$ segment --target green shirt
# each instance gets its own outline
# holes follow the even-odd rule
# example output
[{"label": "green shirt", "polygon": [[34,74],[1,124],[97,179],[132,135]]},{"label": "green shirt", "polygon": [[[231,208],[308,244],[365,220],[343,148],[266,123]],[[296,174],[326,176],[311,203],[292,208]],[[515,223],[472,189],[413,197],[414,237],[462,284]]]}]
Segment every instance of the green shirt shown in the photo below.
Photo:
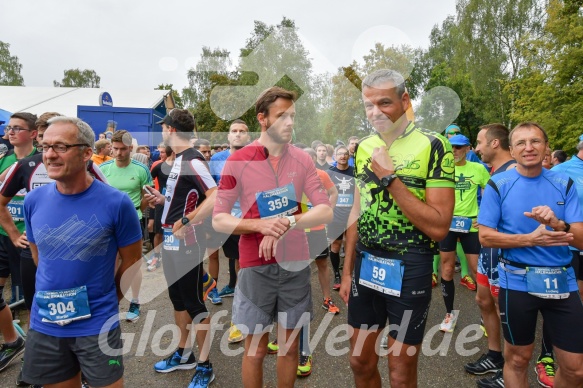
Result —
[{"label": "green shirt", "polygon": [[[0,158],[0,174],[6,170],[19,160],[13,150],[9,150],[4,156]],[[19,216],[13,216],[14,222],[17,228],[22,235],[25,229],[25,225],[23,219],[23,215]],[[21,204],[24,200],[24,195],[17,195],[13,197],[8,206],[10,211],[11,204],[17,203]],[[0,226],[0,235],[8,236],[5,230]],[[27,157],[28,157],[33,155],[37,153],[36,147],[32,151]],[[25,190],[20,191],[24,194],[27,191]],[[22,205],[18,205],[19,208],[23,209]],[[23,220],[18,220],[14,219],[16,217]]]},{"label": "green shirt", "polygon": [[[465,217],[476,218],[478,214],[478,205],[477,201],[478,187],[484,188],[490,178],[490,174],[482,164],[475,162],[466,161],[466,164],[462,166],[455,165],[455,201],[454,216],[461,216]],[[478,230],[472,227],[470,231],[474,232]]]},{"label": "green shirt", "polygon": [[[402,253],[411,253],[432,254],[436,252],[436,243],[412,224],[403,213],[389,192],[380,185],[370,166],[373,149],[386,145],[378,133],[361,140],[355,155],[355,174],[360,195],[361,216],[358,221],[359,242],[370,248]],[[455,164],[450,143],[442,136],[429,130],[421,129],[410,123],[402,135],[395,139],[389,151],[399,178],[418,199],[425,201],[426,188],[454,188],[454,168]]]},{"label": "green shirt", "polygon": [[108,183],[112,186],[123,192],[127,193],[132,201],[140,219],[143,217],[140,208],[142,196],[143,185],[152,185],[152,178],[148,167],[132,158],[128,166],[121,168],[117,166],[115,159],[100,164],[99,168],[107,179]]}]

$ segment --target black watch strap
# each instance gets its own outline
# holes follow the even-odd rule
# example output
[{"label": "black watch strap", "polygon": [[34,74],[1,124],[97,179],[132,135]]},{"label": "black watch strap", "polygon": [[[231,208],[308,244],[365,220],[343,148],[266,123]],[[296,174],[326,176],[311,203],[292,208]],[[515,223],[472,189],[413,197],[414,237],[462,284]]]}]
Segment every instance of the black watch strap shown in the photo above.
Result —
[{"label": "black watch strap", "polygon": [[190,220],[189,221],[188,217],[183,217],[181,220],[182,224],[185,225],[189,224]]},{"label": "black watch strap", "polygon": [[396,173],[393,173],[393,174],[382,177],[380,181],[382,187],[387,188],[391,185],[393,181],[397,179],[398,177]]}]

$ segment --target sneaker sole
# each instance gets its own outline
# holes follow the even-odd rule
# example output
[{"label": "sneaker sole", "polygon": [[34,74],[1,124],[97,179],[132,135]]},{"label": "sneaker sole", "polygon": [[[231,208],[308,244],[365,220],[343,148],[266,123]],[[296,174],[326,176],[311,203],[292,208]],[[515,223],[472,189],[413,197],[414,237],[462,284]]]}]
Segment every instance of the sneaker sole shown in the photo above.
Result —
[{"label": "sneaker sole", "polygon": [[233,344],[238,343],[243,341],[244,337],[242,335],[233,339],[229,337],[228,339],[228,343]]},{"label": "sneaker sole", "polygon": [[222,300],[220,301],[214,301],[210,299],[209,298],[210,302],[214,305],[217,305],[222,304]]},{"label": "sneaker sole", "polygon": [[5,365],[1,368],[0,367],[0,371],[2,371],[8,367],[13,361],[23,354],[25,349],[23,345],[22,349],[21,349],[15,353],[11,360]]},{"label": "sneaker sole", "polygon": [[501,370],[502,370],[502,368],[494,369],[489,370],[480,372],[472,371],[469,370],[464,366],[465,371],[470,374],[473,375],[481,376],[490,373],[495,373]]},{"label": "sneaker sole", "polygon": [[197,363],[193,363],[195,364],[184,364],[180,365],[164,370],[158,370],[154,368],[155,371],[159,373],[168,373],[172,372],[176,370],[189,370],[193,369],[197,367]]},{"label": "sneaker sole", "polygon": [[219,293],[219,297],[223,298],[228,297],[234,297],[234,293],[230,294],[220,295]]},{"label": "sneaker sole", "polygon": [[139,315],[138,317],[131,319],[126,318],[125,321],[128,322],[137,322],[139,319]]}]

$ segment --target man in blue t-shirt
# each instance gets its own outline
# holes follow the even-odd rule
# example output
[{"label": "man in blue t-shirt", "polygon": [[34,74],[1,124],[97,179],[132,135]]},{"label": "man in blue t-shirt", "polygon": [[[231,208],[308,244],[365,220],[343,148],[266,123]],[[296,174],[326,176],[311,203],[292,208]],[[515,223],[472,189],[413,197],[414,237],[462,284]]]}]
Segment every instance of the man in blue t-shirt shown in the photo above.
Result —
[{"label": "man in blue t-shirt", "polygon": [[[89,385],[123,387],[123,367],[121,334],[118,318],[118,303],[123,296],[121,281],[125,272],[139,270],[139,266],[133,266],[141,257],[141,230],[132,202],[126,194],[96,180],[86,172],[86,164],[91,158],[95,135],[90,126],[77,118],[56,117],[51,120],[40,147],[48,176],[56,181],[28,193],[24,202],[26,231],[33,258],[38,267],[36,278],[36,287],[23,369],[23,380],[37,385],[61,384],[69,386],[81,386],[81,371]],[[121,257],[121,266],[115,272],[117,253]],[[124,278],[124,289],[129,285]]]},{"label": "man in blue t-shirt", "polygon": [[500,314],[505,340],[505,358],[512,361],[504,364],[504,384],[513,387],[528,387],[527,368],[533,353],[537,316],[540,310],[550,331],[559,368],[555,377],[555,385],[560,386],[582,386],[583,382],[579,369],[583,362],[583,308],[578,293],[568,245],[583,249],[583,218],[574,182],[567,175],[543,169],[542,164],[548,144],[548,135],[537,123],[522,123],[513,129],[509,135],[511,155],[517,162],[516,168],[493,176],[485,190],[481,206],[489,211],[480,213],[478,217],[480,242],[486,247],[501,248],[501,256],[498,266],[500,290],[499,295]]}]

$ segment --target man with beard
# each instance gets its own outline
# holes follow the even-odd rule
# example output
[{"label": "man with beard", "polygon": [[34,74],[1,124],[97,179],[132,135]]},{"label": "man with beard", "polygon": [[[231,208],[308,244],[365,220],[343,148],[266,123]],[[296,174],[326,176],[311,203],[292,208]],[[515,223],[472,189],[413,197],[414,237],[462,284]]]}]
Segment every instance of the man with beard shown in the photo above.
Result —
[{"label": "man with beard", "polygon": [[[293,387],[297,370],[298,339],[297,334],[303,324],[310,320],[312,309],[308,244],[304,229],[331,221],[333,214],[326,192],[317,175],[312,159],[302,150],[288,143],[292,138],[295,110],[295,94],[278,87],[272,87],[261,94],[256,103],[256,114],[262,130],[259,139],[230,156],[224,167],[213,215],[213,226],[217,231],[242,235],[240,241],[240,268],[233,305],[233,323],[241,330],[249,333],[245,341],[245,351],[242,364],[242,379],[245,386],[261,387],[263,383],[263,363],[267,350],[269,332],[274,320],[278,320],[278,333],[279,355],[277,361],[278,387]],[[304,213],[298,203],[304,192],[314,207]],[[232,216],[231,211],[237,199],[241,206],[243,219]]]}]

